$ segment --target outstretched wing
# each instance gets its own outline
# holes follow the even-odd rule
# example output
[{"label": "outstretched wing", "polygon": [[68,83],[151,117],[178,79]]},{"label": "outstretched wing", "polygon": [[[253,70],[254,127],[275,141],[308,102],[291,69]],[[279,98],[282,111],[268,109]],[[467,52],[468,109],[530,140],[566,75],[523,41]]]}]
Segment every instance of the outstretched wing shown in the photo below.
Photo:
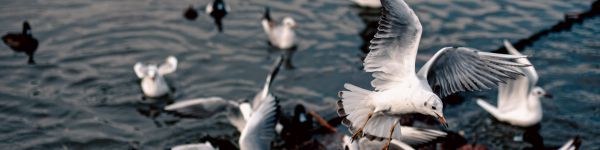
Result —
[{"label": "outstretched wing", "polygon": [[415,63],[416,55],[422,31],[422,27],[418,18],[410,7],[402,0],[382,0],[383,9],[381,18],[379,22],[378,31],[370,42],[371,44],[369,47],[370,51],[364,61],[364,71],[373,73],[374,80],[370,84],[378,90],[385,90],[401,81],[405,77],[415,73]]},{"label": "outstretched wing", "polygon": [[279,71],[283,61],[283,56],[279,56],[273,65],[270,72],[265,81],[265,82],[261,91],[257,93],[253,99],[252,106],[253,110],[257,109],[263,101],[265,101],[268,99],[275,99],[275,98],[270,92],[270,87],[272,83]]},{"label": "outstretched wing", "polygon": [[[529,66],[527,67],[519,68],[520,72],[521,70],[525,76],[519,76],[514,80],[510,80],[505,84],[500,84],[498,91],[498,109],[501,111],[506,111],[511,110],[520,106],[527,102],[526,100],[531,90],[538,80],[538,76],[533,66]],[[509,42],[505,40],[504,45],[510,55],[524,56],[516,50]],[[520,58],[515,61],[523,64],[531,64],[527,58]]]},{"label": "outstretched wing", "polygon": [[251,116],[243,130],[239,139],[240,149],[262,149],[266,150],[271,149],[271,143],[276,135],[275,128],[277,121],[278,123],[279,108],[278,101],[274,99],[269,99],[261,103],[261,104],[251,115]]},{"label": "outstretched wing", "polygon": [[142,78],[148,75],[148,70],[147,66],[146,66],[142,63],[141,62],[137,62],[134,66],[134,70],[135,72],[138,77],[138,78]]},{"label": "outstretched wing", "polygon": [[179,114],[187,116],[199,117],[200,118],[208,117],[212,116],[216,114],[226,112],[223,110],[238,110],[238,106],[237,102],[225,100],[219,97],[209,97],[207,98],[199,98],[177,102],[173,104],[165,106],[165,110],[177,112]]},{"label": "outstretched wing", "polygon": [[176,58],[173,56],[169,56],[168,58],[167,56],[166,62],[160,65],[158,69],[158,73],[161,75],[163,75],[171,73],[175,71],[177,67],[178,62]]},{"label": "outstretched wing", "polygon": [[463,47],[445,47],[436,53],[419,71],[417,75],[422,79],[426,79],[438,96],[443,97],[461,91],[472,91],[492,88],[500,83],[504,83],[510,79],[514,79],[519,76],[524,76],[517,67],[526,67],[531,65],[529,64],[517,63],[513,60],[520,58],[525,58],[526,56],[509,55],[483,52],[471,48]]},{"label": "outstretched wing", "polygon": [[444,132],[436,130],[416,128],[412,127],[403,126],[399,129],[401,129],[402,136],[400,137],[400,141],[413,146],[418,145],[425,144],[432,141],[446,136],[448,134]]}]

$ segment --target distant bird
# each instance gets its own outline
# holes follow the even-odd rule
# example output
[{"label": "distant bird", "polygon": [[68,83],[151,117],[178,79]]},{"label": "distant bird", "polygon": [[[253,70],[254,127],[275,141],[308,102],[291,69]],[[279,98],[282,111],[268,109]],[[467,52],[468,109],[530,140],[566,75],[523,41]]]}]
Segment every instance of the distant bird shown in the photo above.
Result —
[{"label": "distant bird", "polygon": [[223,31],[222,23],[222,19],[227,15],[228,11],[230,11],[231,10],[229,6],[225,4],[224,0],[213,0],[215,1],[211,2],[207,5],[205,10],[208,15],[209,13],[212,18],[213,16],[214,21],[217,26],[218,31],[221,32]]},{"label": "distant bird", "polygon": [[185,18],[189,20],[195,20],[198,16],[198,14],[196,10],[193,6],[194,5],[191,5],[187,8],[189,9],[186,9],[183,15],[184,17]]},{"label": "distant bird", "polygon": [[174,56],[168,56],[165,63],[164,63],[159,66],[152,64],[146,65],[138,61],[134,66],[134,70],[137,76],[142,79],[141,84],[142,89],[145,95],[149,97],[159,97],[165,95],[171,91],[168,85],[163,76],[172,73],[176,70],[178,62]]},{"label": "distant bird", "polygon": [[[391,142],[390,149],[407,150],[414,150],[414,148],[410,146],[412,145],[414,146],[428,143],[433,141],[437,139],[445,137],[447,135],[445,132],[436,130],[402,126],[400,128],[402,135],[401,139],[398,140],[394,139]],[[343,150],[367,150],[378,149],[384,145],[384,141],[372,141],[367,138],[369,137],[359,139],[359,140],[353,142],[351,136],[344,136]]]},{"label": "distant bird", "polygon": [[571,139],[568,141],[562,146],[557,150],[578,150],[580,148],[582,141],[579,136],[574,137],[576,138]]},{"label": "distant bird", "polygon": [[35,62],[33,58],[34,53],[36,50],[38,46],[38,41],[32,34],[31,28],[28,22],[24,20],[23,24],[23,28],[21,33],[9,33],[3,36],[2,39],[5,44],[10,47],[13,51],[18,52],[23,52],[27,54],[29,58],[28,59],[28,63],[30,64],[34,64]]},{"label": "distant bird", "polygon": [[[538,79],[538,75],[535,70],[534,65],[518,69],[526,75],[522,77],[518,77],[514,80],[509,81],[505,84],[500,84],[498,91],[498,107],[495,107],[483,100],[478,99],[476,103],[500,121],[506,122],[516,126],[527,127],[534,125],[540,122],[543,114],[541,104],[539,98],[543,96],[550,98],[552,96],[547,93],[541,87],[535,86]],[[510,55],[524,56],[516,50],[509,42],[505,40],[504,44]],[[522,64],[532,64],[527,58],[521,58],[515,61]]]},{"label": "distant bird", "polygon": [[419,42],[421,37],[422,29],[421,23],[411,8],[402,0],[382,0],[383,9],[379,27],[375,37],[371,40],[370,51],[364,60],[364,71],[373,73],[374,80],[370,83],[376,91],[367,90],[350,84],[343,85],[348,90],[339,92],[338,115],[346,118],[341,122],[348,127],[353,134],[352,139],[364,135],[373,137],[378,140],[382,140],[387,137],[387,144],[384,148],[388,146],[392,139],[401,139],[401,132],[394,132],[396,128],[400,128],[400,115],[411,113],[418,113],[435,117],[447,127],[446,121],[443,114],[443,104],[439,98],[462,91],[472,91],[491,88],[506,80],[522,75],[515,67],[529,66],[527,64],[515,63],[510,60],[526,56],[518,56],[483,52],[469,47],[445,47],[440,50],[415,73],[415,61]]},{"label": "distant bird", "polygon": [[288,16],[283,19],[282,24],[278,25],[271,19],[269,7],[265,8],[265,12],[261,23],[266,34],[268,35],[269,43],[273,46],[277,48],[286,50],[291,48],[295,46],[295,40],[296,36],[294,30],[297,26],[297,25],[293,18]]},{"label": "distant bird", "polygon": [[359,6],[363,7],[372,8],[380,8],[382,6],[380,0],[350,0]]},{"label": "distant bird", "polygon": [[[328,121],[324,119],[314,111],[307,110],[302,104],[298,104],[294,109],[293,117],[292,115],[291,118],[281,117],[280,121],[283,126],[283,129],[280,134],[284,142],[285,142],[283,146],[287,149],[306,149],[306,148],[315,145],[308,144],[306,143],[312,140],[315,134],[324,133],[333,133],[337,132],[336,128],[329,122],[334,122],[336,118]],[[315,121],[321,126],[315,126]]]}]

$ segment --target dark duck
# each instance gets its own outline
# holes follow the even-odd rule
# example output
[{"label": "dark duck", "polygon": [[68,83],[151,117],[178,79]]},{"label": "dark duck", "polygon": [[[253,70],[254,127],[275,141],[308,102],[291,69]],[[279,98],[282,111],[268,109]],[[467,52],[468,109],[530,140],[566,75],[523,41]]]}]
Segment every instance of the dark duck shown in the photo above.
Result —
[{"label": "dark duck", "polygon": [[13,50],[16,52],[23,52],[27,54],[29,58],[28,61],[29,64],[35,64],[33,57],[33,55],[36,50],[38,46],[38,40],[33,37],[30,25],[26,20],[23,24],[23,28],[21,33],[9,33],[3,36],[2,38],[3,42]]},{"label": "dark duck", "polygon": [[188,8],[189,9],[186,9],[183,15],[184,17],[185,18],[189,20],[194,20],[198,17],[198,13],[197,12],[191,4]]},{"label": "dark duck", "polygon": [[213,2],[209,3],[206,7],[206,13],[213,17],[215,23],[219,32],[222,32],[223,29],[222,24],[222,20],[227,14],[227,13],[230,9],[224,2],[223,0],[214,0]]}]

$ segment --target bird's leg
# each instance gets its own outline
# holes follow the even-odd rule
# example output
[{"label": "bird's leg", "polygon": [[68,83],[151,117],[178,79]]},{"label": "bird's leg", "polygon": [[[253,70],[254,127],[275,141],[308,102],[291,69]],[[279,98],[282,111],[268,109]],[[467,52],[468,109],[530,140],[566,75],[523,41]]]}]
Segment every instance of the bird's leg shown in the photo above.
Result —
[{"label": "bird's leg", "polygon": [[394,131],[396,126],[399,122],[399,120],[396,120],[392,125],[391,129],[390,130],[389,136],[386,143],[383,148],[383,150],[388,150],[389,148],[389,146],[391,142]]},{"label": "bird's leg", "polygon": [[361,127],[353,134],[351,140],[352,138],[352,142],[353,141],[357,138],[360,133],[362,133],[362,132],[364,128],[368,122],[368,120],[372,117],[373,113],[374,112],[369,112],[369,113],[366,119]]}]

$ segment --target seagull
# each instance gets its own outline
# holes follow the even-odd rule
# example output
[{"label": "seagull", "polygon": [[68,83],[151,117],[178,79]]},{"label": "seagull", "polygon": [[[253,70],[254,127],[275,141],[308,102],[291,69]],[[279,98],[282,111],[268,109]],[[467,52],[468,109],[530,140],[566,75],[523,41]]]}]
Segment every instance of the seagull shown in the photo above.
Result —
[{"label": "seagull", "polygon": [[443,112],[443,104],[440,98],[461,91],[471,91],[487,89],[523,74],[514,67],[524,67],[530,65],[512,62],[512,60],[527,56],[520,56],[483,52],[469,47],[445,47],[440,50],[415,73],[415,59],[422,31],[421,23],[411,8],[402,0],[382,0],[383,9],[377,33],[371,41],[370,50],[364,61],[364,71],[373,73],[374,80],[370,83],[376,91],[367,90],[347,83],[343,85],[347,91],[340,91],[337,95],[341,98],[337,103],[338,115],[346,118],[341,122],[353,132],[352,139],[356,139],[360,135],[382,140],[387,137],[386,148],[393,139],[401,139],[401,133],[393,130],[400,127],[399,120],[400,115],[411,113],[417,113],[437,117],[440,122],[447,127]]},{"label": "seagull", "polygon": [[[547,93],[541,87],[535,86],[538,80],[538,76],[533,66],[523,67],[518,69],[526,75],[523,77],[518,77],[515,80],[509,81],[505,84],[500,84],[498,91],[498,107],[495,107],[481,99],[477,99],[477,104],[496,118],[501,121],[509,123],[516,126],[527,127],[534,125],[540,122],[543,114],[540,99],[541,96],[551,98],[551,95]],[[508,41],[504,40],[504,45],[508,52],[512,55],[522,56]],[[531,64],[527,58],[516,59],[517,63],[527,64]]]},{"label": "seagull", "polygon": [[159,97],[164,95],[170,92],[170,90],[163,76],[172,73],[176,70],[178,62],[174,56],[170,56],[166,58],[166,62],[158,66],[154,64],[150,64],[146,65],[138,61],[134,66],[134,70],[137,76],[142,79],[141,84],[142,89],[145,96],[152,97]]},{"label": "seagull", "polygon": [[31,28],[28,22],[24,20],[23,24],[23,28],[21,33],[9,33],[3,36],[2,37],[3,42],[8,46],[14,51],[17,52],[23,52],[27,54],[29,58],[28,57],[28,62],[29,64],[33,64],[35,63],[33,57],[33,55],[36,50],[38,46],[38,41],[32,34]]},{"label": "seagull", "polygon": [[261,23],[265,32],[268,36],[270,45],[271,45],[277,48],[285,50],[293,48],[295,43],[295,34],[294,29],[297,25],[293,18],[289,17],[284,17],[282,24],[278,25],[271,19],[269,7],[265,8],[265,12]]},{"label": "seagull", "polygon": [[[412,127],[403,126],[399,128],[401,129],[402,136],[400,140],[393,139],[391,142],[391,149],[413,150],[415,149],[409,145],[421,145],[446,136],[446,132],[436,130],[428,129],[424,129]],[[348,150],[367,150],[376,149],[385,143],[382,141],[371,141],[366,138],[360,138],[357,142],[353,142],[350,136],[345,135],[343,139],[344,143],[343,144],[343,149]]]},{"label": "seagull", "polygon": [[378,0],[350,0],[359,6],[363,7],[372,8],[380,8],[382,6],[380,1]]},{"label": "seagull", "polygon": [[[223,110],[233,110],[230,108],[234,108],[233,111],[228,112],[227,117],[231,124],[238,129],[238,131],[242,132],[245,126],[247,121],[249,121],[254,111],[258,109],[258,106],[265,101],[276,98],[271,94],[270,89],[272,83],[279,71],[283,61],[283,57],[279,57],[273,65],[269,74],[267,77],[262,90],[257,93],[251,102],[226,100],[222,98],[218,97],[199,98],[177,102],[173,104],[166,106],[164,110],[170,111],[174,111],[180,114],[191,116],[199,116],[203,117],[207,116],[211,116]],[[283,128],[282,124],[276,124],[276,130],[279,134]],[[242,115],[235,115],[240,114]]]},{"label": "seagull", "polygon": [[214,1],[209,3],[206,7],[205,10],[207,14],[210,14],[211,18],[212,16],[214,20],[216,25],[219,32],[222,32],[222,18],[224,18],[227,14],[227,12],[231,10],[230,7],[227,6],[223,0],[214,0]]},{"label": "seagull", "polygon": [[580,148],[582,140],[581,142],[581,140],[579,136],[574,137],[576,138],[571,139],[568,141],[562,146],[557,150],[578,150]]},{"label": "seagull", "polygon": [[194,20],[198,17],[198,13],[197,12],[191,4],[188,8],[188,9],[185,10],[183,15],[184,17],[185,18],[189,20]]}]

